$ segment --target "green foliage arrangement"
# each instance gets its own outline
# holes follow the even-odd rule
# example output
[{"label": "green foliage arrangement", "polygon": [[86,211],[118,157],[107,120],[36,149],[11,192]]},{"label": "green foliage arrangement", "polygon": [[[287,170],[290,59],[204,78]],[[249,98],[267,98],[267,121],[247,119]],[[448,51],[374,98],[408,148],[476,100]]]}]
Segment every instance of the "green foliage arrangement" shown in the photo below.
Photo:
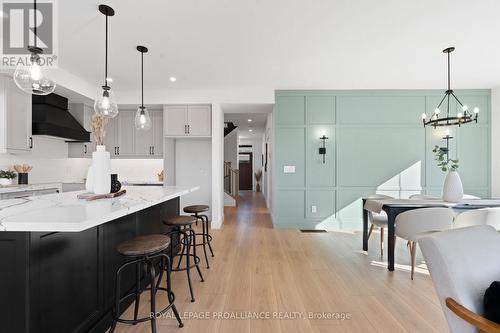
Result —
[{"label": "green foliage arrangement", "polygon": [[437,161],[437,165],[443,172],[452,171],[456,171],[459,167],[459,160],[457,159],[447,159],[445,150],[441,149],[440,147],[436,145],[433,150],[432,150],[435,156],[435,160]]},{"label": "green foliage arrangement", "polygon": [[0,178],[10,179],[14,179],[17,175],[14,171],[6,170],[0,170]]}]

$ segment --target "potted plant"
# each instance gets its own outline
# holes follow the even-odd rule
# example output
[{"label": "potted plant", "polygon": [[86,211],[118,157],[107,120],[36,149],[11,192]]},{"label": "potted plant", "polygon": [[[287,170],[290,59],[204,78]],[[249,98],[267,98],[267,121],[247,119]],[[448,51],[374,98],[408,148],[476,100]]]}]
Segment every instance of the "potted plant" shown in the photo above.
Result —
[{"label": "potted plant", "polygon": [[262,178],[262,171],[260,168],[256,173],[255,171],[256,188],[256,192],[260,192],[261,191],[261,187],[260,182]]},{"label": "potted plant", "polygon": [[16,176],[17,176],[15,172],[10,170],[0,170],[0,185],[3,186],[7,186],[12,184],[12,179],[16,178]]},{"label": "potted plant", "polygon": [[450,159],[447,157],[447,153],[446,149],[443,149],[436,145],[433,150],[438,167],[444,172],[448,172],[445,179],[443,187],[443,200],[449,202],[460,202],[463,198],[463,186],[459,175],[457,171],[459,167],[459,159]]}]

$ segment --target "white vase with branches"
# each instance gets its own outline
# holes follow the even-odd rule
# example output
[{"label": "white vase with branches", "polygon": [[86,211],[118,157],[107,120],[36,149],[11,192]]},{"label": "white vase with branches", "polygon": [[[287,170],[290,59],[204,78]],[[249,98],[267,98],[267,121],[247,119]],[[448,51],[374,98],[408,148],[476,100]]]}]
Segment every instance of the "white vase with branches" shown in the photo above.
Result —
[{"label": "white vase with branches", "polygon": [[95,194],[108,194],[111,190],[111,172],[110,153],[106,151],[104,144],[105,130],[108,119],[95,113],[92,117],[91,122],[92,133],[96,144],[96,151],[92,153],[92,163],[90,173],[91,184],[90,186]]}]

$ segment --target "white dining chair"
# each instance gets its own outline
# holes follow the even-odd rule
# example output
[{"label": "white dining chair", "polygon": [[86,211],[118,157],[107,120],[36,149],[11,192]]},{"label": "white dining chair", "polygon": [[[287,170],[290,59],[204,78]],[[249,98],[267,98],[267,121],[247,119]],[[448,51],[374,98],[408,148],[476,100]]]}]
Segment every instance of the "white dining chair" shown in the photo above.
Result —
[{"label": "white dining chair", "polygon": [[[373,232],[375,226],[380,229],[380,254],[382,258],[383,256],[384,232],[384,229],[387,228],[388,221],[386,213],[383,211],[379,214],[368,211],[368,219],[370,224],[370,228],[368,234],[368,240]],[[393,197],[386,195],[380,194],[376,194],[368,197],[367,199],[394,199]]]},{"label": "white dining chair", "polygon": [[409,197],[409,199],[416,200],[438,200],[441,198],[433,196],[424,194],[414,194]]},{"label": "white dining chair", "polygon": [[417,243],[420,238],[429,234],[440,231],[450,229],[452,226],[454,215],[452,210],[448,208],[438,207],[434,207],[430,208],[424,208],[407,211],[397,215],[395,222],[395,235],[408,241],[408,245],[411,257],[411,279],[413,280],[416,261],[416,257]]},{"label": "white dining chair", "polygon": [[500,208],[497,207],[493,208],[488,208],[469,210],[465,211],[461,213],[456,216],[453,224],[453,228],[462,228],[471,226],[484,225],[489,225],[493,226],[496,230],[500,231]]},{"label": "white dining chair", "polygon": [[483,297],[485,291],[493,281],[498,280],[500,276],[500,262],[497,257],[500,252],[500,235],[492,226],[476,226],[465,228],[455,229],[434,234],[420,238],[419,243],[447,321],[451,333],[475,333],[479,331],[491,333],[500,331],[500,325],[490,321],[483,317]]}]

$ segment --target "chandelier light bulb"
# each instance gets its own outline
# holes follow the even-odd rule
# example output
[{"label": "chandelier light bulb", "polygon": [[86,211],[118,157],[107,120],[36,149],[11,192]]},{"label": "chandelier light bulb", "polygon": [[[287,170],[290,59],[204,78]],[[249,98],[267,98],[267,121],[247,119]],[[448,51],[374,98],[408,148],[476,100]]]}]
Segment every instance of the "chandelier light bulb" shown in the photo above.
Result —
[{"label": "chandelier light bulb", "polygon": [[463,114],[464,113],[461,112],[457,113],[457,117],[460,118],[464,117],[463,116]]},{"label": "chandelier light bulb", "polygon": [[469,109],[467,105],[465,103],[462,107],[462,109],[464,112],[468,110]]},{"label": "chandelier light bulb", "polygon": [[422,113],[422,119],[426,119],[427,117],[428,116],[424,113]]},{"label": "chandelier light bulb", "polygon": [[434,112],[436,115],[440,113],[440,109],[438,108],[436,108]]},{"label": "chandelier light bulb", "polygon": [[478,114],[479,112],[479,108],[478,107],[474,107],[473,112],[475,113],[473,114]]}]

